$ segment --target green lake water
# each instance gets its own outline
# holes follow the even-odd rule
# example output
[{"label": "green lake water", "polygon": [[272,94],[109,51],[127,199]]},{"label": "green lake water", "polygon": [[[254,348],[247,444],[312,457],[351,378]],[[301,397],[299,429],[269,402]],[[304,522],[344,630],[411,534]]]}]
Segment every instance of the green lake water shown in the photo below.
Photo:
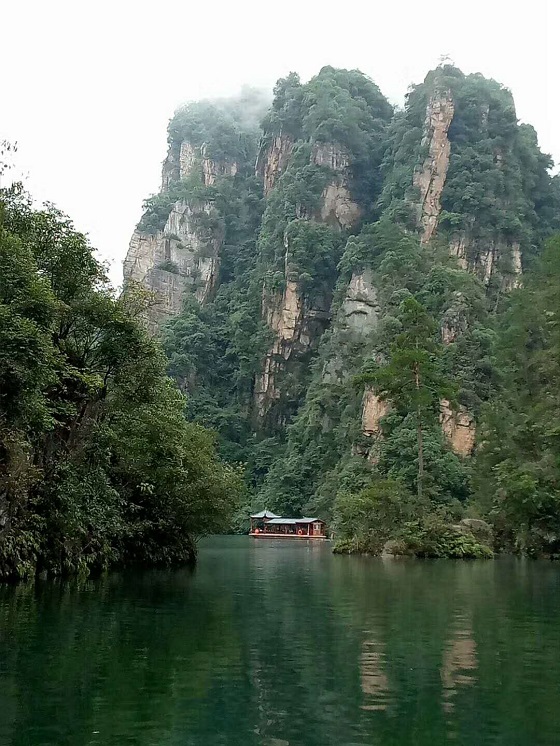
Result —
[{"label": "green lake water", "polygon": [[125,573],[81,584],[42,582],[30,587],[0,588],[0,746],[81,746],[98,744],[150,746],[240,745],[297,746],[435,746],[445,744],[524,746],[560,744],[560,565],[507,559],[485,562],[389,560],[332,556],[329,546],[318,543],[258,540],[243,536],[208,539],[201,547],[199,566],[193,571]]}]

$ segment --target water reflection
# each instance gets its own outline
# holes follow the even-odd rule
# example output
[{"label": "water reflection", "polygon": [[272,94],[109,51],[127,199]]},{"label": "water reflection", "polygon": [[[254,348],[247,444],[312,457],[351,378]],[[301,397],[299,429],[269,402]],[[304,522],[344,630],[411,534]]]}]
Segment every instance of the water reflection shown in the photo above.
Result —
[{"label": "water reflection", "polygon": [[194,574],[185,571],[119,575],[84,584],[43,583],[0,591],[0,746],[204,746],[211,744],[234,746],[396,746],[446,743],[519,746],[556,744],[560,725],[560,623],[560,568],[550,564],[417,562],[335,557],[318,544],[290,546],[233,537],[210,542],[203,548],[200,565]]},{"label": "water reflection", "polygon": [[385,661],[384,645],[371,637],[362,642],[362,650],[360,658],[360,668],[361,688],[364,695],[364,702],[361,706],[363,710],[377,711],[386,710],[388,705],[389,685],[387,674],[384,669]]},{"label": "water reflection", "polygon": [[476,644],[472,636],[472,629],[465,618],[461,615],[457,619],[459,628],[453,631],[453,635],[447,643],[444,653],[441,671],[441,676],[443,688],[443,710],[450,714],[454,708],[454,699],[457,695],[458,687],[471,686],[477,681],[474,673],[477,667]]}]

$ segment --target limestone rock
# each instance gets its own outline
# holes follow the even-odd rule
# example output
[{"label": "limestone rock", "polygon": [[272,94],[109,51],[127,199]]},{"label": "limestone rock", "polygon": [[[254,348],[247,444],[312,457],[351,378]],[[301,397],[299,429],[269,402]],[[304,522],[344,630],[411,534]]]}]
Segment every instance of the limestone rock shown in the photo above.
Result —
[{"label": "limestone rock", "polygon": [[200,155],[191,143],[187,141],[183,141],[180,146],[179,167],[179,174],[181,179],[188,177],[193,172],[197,159]]},{"label": "limestone rock", "polygon": [[279,134],[274,137],[268,147],[262,149],[258,156],[255,171],[263,180],[264,193],[266,197],[274,187],[277,181],[287,167],[294,145],[294,141],[291,136],[284,134]]},{"label": "limestone rock", "polygon": [[363,434],[369,437],[379,436],[381,429],[380,422],[383,417],[386,416],[389,410],[389,403],[379,397],[371,387],[366,387],[362,400],[362,430]]},{"label": "limestone rock", "polygon": [[423,243],[428,242],[436,230],[438,220],[441,209],[441,198],[448,170],[451,146],[448,137],[448,131],[454,115],[454,102],[450,90],[435,91],[429,102],[427,109],[422,146],[428,146],[428,153],[421,170],[415,174],[414,181],[420,192],[419,216],[421,225],[423,229],[422,238]]},{"label": "limestone rock", "polygon": [[465,232],[457,235],[451,240],[449,248],[450,254],[457,257],[460,267],[473,272],[485,285],[489,284],[492,277],[497,270],[497,259],[505,258],[510,267],[503,277],[503,289],[510,290],[520,286],[522,271],[522,257],[520,245],[518,241],[509,242],[504,240],[489,241],[481,244],[473,240]]},{"label": "limestone rock", "polygon": [[225,176],[236,176],[238,169],[238,163],[229,159],[217,160],[210,158],[207,154],[207,148],[203,144],[201,151],[203,182],[205,186],[211,186],[215,184],[218,178]]},{"label": "limestone rock", "polygon": [[353,272],[339,315],[339,324],[360,334],[368,333],[377,327],[380,311],[377,291],[373,284],[371,269],[366,269],[360,272]]},{"label": "limestone rock", "polygon": [[[285,290],[281,296],[277,293],[270,294],[263,290],[263,317],[274,334],[274,341],[264,360],[262,372],[256,379],[254,394],[255,409],[259,418],[264,417],[272,402],[280,397],[277,381],[278,375],[292,356],[307,352],[317,343],[324,330],[329,317],[330,297],[312,307],[306,301],[297,282],[289,278],[288,271],[290,252],[289,241],[285,238]],[[314,143],[311,157],[312,163],[330,168],[333,172],[333,180],[324,188],[319,213],[315,216],[298,213],[299,218],[316,220],[327,223],[340,230],[351,227],[359,218],[360,210],[357,204],[351,200],[349,188],[349,154],[340,145],[329,143]],[[375,291],[369,274],[362,273],[352,279],[346,301],[346,322],[349,327],[376,323],[378,313]],[[257,172],[263,174],[265,193],[270,191],[287,165],[293,146],[293,140],[279,134],[259,157],[257,164]]]},{"label": "limestone rock", "polygon": [[171,184],[179,180],[180,176],[180,168],[179,155],[175,146],[170,147],[162,166],[162,172],[161,191],[164,192],[168,191]]},{"label": "limestone rock", "polygon": [[460,533],[471,533],[479,542],[490,545],[492,544],[493,534],[493,530],[491,525],[482,519],[467,518],[463,519],[457,524],[452,527]]},{"label": "limestone rock", "polygon": [[349,187],[350,162],[348,151],[335,143],[314,143],[312,151],[312,160],[316,165],[328,167],[335,172],[333,180],[324,188],[321,199],[321,206],[318,218],[323,222],[339,229],[347,229],[356,224],[361,216],[361,210],[357,203],[352,199]]},{"label": "limestone rock", "polygon": [[154,303],[148,314],[148,326],[153,332],[163,323],[180,312],[185,292],[192,292],[202,303],[210,297],[215,286],[219,264],[219,253],[223,238],[223,230],[219,227],[206,232],[199,227],[200,215],[210,216],[214,208],[210,203],[204,203],[195,209],[185,202],[179,201],[173,206],[163,231],[152,234],[134,230],[123,266],[125,288],[129,283],[138,283],[154,293]]},{"label": "limestone rock", "polygon": [[458,411],[453,411],[449,400],[443,399],[440,403],[440,421],[442,429],[452,448],[455,453],[463,457],[469,456],[474,448],[475,442],[476,428],[473,416],[463,407],[459,407]]},{"label": "limestone rock", "polygon": [[266,414],[272,402],[280,397],[280,391],[277,385],[277,375],[284,367],[293,354],[302,354],[310,349],[321,335],[329,318],[329,299],[321,306],[309,307],[305,302],[298,283],[294,281],[287,281],[284,292],[270,294],[263,288],[263,314],[266,322],[274,334],[274,341],[265,358],[262,371],[255,381],[254,398],[257,415],[261,418]]}]

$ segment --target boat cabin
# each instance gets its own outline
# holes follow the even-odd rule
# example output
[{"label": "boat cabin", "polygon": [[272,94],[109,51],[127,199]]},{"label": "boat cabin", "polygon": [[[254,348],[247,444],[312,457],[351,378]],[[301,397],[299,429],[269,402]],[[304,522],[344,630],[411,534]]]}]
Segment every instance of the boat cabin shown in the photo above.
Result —
[{"label": "boat cabin", "polygon": [[318,518],[311,518],[307,517],[299,518],[287,518],[281,517],[267,510],[265,510],[250,516],[251,524],[250,535],[259,538],[292,538],[315,539],[327,539],[325,522]]}]

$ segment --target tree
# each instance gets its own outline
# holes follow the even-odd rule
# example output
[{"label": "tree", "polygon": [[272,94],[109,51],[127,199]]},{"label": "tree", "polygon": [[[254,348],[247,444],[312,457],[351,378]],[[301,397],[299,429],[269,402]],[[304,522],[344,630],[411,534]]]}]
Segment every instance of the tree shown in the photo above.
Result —
[{"label": "tree", "polygon": [[454,400],[454,390],[450,382],[443,377],[442,366],[443,346],[436,340],[437,324],[422,305],[413,297],[409,297],[401,303],[398,319],[403,329],[396,337],[390,348],[388,361],[382,365],[376,365],[373,369],[358,377],[359,382],[372,384],[381,399],[390,401],[392,406],[404,416],[411,415],[415,417],[417,438],[417,456],[418,462],[416,486],[418,498],[422,498],[424,477],[424,453],[423,430],[427,422],[436,418],[439,411],[439,404],[442,399]]},{"label": "tree", "polygon": [[505,546],[530,553],[560,553],[560,286],[560,236],[549,240],[540,262],[524,279],[524,287],[513,294],[509,307],[500,323],[497,350],[497,362],[501,377],[500,390],[485,410],[481,426],[483,441],[476,465],[476,499],[482,511],[489,513],[498,527]]}]

